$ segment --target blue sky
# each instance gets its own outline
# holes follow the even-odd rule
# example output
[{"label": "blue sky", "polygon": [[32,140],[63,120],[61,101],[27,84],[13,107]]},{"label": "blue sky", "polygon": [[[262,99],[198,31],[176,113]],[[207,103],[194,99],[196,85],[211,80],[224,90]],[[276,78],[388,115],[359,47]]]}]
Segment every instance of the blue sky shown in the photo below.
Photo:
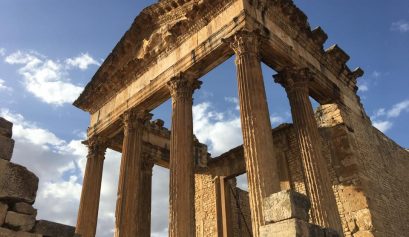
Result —
[{"label": "blue sky", "polygon": [[[54,220],[74,225],[75,221],[86,151],[80,144],[88,125],[88,115],[70,104],[92,76],[140,11],[154,1],[122,1],[90,0],[86,1],[20,0],[1,0],[0,5],[0,114],[15,122],[14,137],[17,141],[13,161],[26,165],[40,177],[40,187],[36,204],[39,209],[39,218]],[[409,2],[405,0],[386,1],[318,0],[303,1],[297,0],[296,4],[307,14],[312,27],[321,26],[329,36],[326,46],[337,43],[352,57],[348,64],[351,68],[362,67],[366,75],[359,80],[359,94],[366,110],[376,126],[404,147],[409,147],[409,38]],[[240,125],[238,117],[234,59],[233,57],[202,78],[204,85],[194,95],[195,132],[201,141],[208,143],[211,153],[216,155],[241,143]],[[110,151],[107,155],[102,192],[98,236],[111,236],[115,203],[116,185],[120,154]],[[167,214],[167,171],[156,167],[154,173],[153,236],[166,236]],[[271,77],[273,70],[263,67],[270,112],[273,126],[291,120],[288,102],[283,89],[274,83]],[[171,103],[167,102],[154,111],[155,117],[165,119],[165,126],[169,126]]]}]

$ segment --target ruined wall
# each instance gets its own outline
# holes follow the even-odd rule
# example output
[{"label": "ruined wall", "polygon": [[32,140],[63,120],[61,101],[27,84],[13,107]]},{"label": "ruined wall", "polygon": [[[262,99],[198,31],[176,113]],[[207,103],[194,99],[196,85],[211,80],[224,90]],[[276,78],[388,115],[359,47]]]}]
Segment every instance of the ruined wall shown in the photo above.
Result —
[{"label": "ruined wall", "polygon": [[407,171],[409,167],[409,153],[372,126],[370,122],[364,114],[358,115],[352,113],[340,106],[332,104],[321,106],[317,112],[317,117],[326,146],[330,151],[331,167],[333,172],[336,195],[340,212],[344,227],[345,236],[352,236],[356,237],[367,236],[385,237],[394,236],[405,236],[409,233],[408,216],[409,204],[409,175]]},{"label": "ruined wall", "polygon": [[248,192],[236,187],[232,187],[230,190],[231,194],[230,197],[231,203],[230,201],[231,213],[232,213],[231,218],[233,236],[248,237],[252,237],[251,217]]},{"label": "ruined wall", "polygon": [[37,176],[26,168],[20,165],[10,162],[12,156],[14,145],[14,141],[12,138],[12,123],[0,117],[0,237],[72,237],[74,234],[74,229],[73,227],[42,220],[36,221],[37,210],[32,206],[35,201],[39,181]]},{"label": "ruined wall", "polygon": [[216,196],[215,179],[212,175],[204,174],[195,174],[195,208],[196,230],[196,237],[200,237],[217,236],[217,219]]}]

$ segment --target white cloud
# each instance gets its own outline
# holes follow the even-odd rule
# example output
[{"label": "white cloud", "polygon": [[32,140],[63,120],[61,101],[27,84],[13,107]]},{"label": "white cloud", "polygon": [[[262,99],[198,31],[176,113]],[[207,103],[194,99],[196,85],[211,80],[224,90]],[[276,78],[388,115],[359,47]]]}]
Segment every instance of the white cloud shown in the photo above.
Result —
[{"label": "white cloud", "polygon": [[399,21],[392,23],[391,28],[391,30],[396,31],[400,31],[398,32],[404,33],[409,32],[409,21],[403,20],[399,20]]},{"label": "white cloud", "polygon": [[82,54],[74,58],[67,58],[65,62],[68,67],[76,67],[82,70],[84,70],[88,69],[89,66],[92,65],[100,66],[100,63],[93,58],[87,53],[82,53]]},{"label": "white cloud", "polygon": [[239,103],[239,101],[237,97],[225,97],[225,101],[226,101],[235,105],[235,109],[238,111],[240,110]]},{"label": "white cloud", "polygon": [[390,118],[395,118],[399,116],[403,112],[409,112],[409,99],[407,100],[405,100],[394,105],[391,109],[387,111],[387,116]]},{"label": "white cloud", "polygon": [[409,99],[407,99],[395,104],[389,109],[382,108],[378,109],[371,117],[372,122],[373,120],[373,126],[379,129],[380,131],[385,132],[392,128],[393,124],[393,119],[399,117],[402,113],[403,112],[409,112]]},{"label": "white cloud", "polygon": [[239,116],[230,115],[226,113],[222,113],[214,111],[211,104],[209,102],[205,102],[200,104],[193,106],[193,117],[194,133],[201,142],[208,144],[209,148],[209,152],[214,156],[220,155],[220,154],[229,150],[230,149],[242,144],[242,140],[240,120]]},{"label": "white cloud", "polygon": [[358,86],[358,91],[363,92],[367,92],[369,89],[369,87],[367,83],[363,82],[364,83],[359,83]]},{"label": "white cloud", "polygon": [[6,49],[4,48],[0,48],[0,56],[5,56],[6,53]]},{"label": "white cloud", "polygon": [[380,130],[381,132],[385,132],[389,130],[393,125],[394,124],[390,121],[373,121],[373,126]]},{"label": "white cloud", "polygon": [[4,80],[2,79],[0,79],[0,91],[6,91],[11,92],[12,90],[12,88],[5,85],[6,84]]},{"label": "white cloud", "polygon": [[[11,65],[19,65],[18,73],[23,77],[23,82],[25,89],[44,102],[49,104],[58,105],[62,105],[65,103],[72,103],[79,95],[82,91],[83,87],[74,84],[70,81],[69,76],[68,67],[59,61],[49,59],[45,56],[32,51],[30,52],[17,51],[9,55],[5,58],[5,62]],[[85,64],[79,61],[78,67],[82,68]]]}]

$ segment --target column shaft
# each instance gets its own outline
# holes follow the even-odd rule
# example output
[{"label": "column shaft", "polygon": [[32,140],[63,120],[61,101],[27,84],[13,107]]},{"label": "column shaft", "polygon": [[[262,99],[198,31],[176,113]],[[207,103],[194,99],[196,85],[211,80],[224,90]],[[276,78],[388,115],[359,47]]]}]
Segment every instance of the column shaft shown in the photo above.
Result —
[{"label": "column shaft", "polygon": [[311,215],[313,223],[325,227],[330,227],[339,230],[340,222],[335,197],[332,189],[330,176],[329,175],[327,162],[322,153],[321,139],[311,103],[309,99],[309,94],[308,83],[312,76],[307,69],[287,69],[287,70],[275,76],[276,82],[281,83],[286,89],[291,108],[292,116],[300,151],[304,171],[304,175],[306,190],[312,204]]},{"label": "column shaft", "polygon": [[263,198],[273,193],[280,191],[280,184],[277,167],[277,162],[274,153],[272,132],[263,79],[259,54],[259,44],[257,35],[246,31],[236,34],[231,42],[231,46],[236,54],[237,75],[243,138],[244,151],[248,181],[253,234],[254,237],[259,237],[259,227],[264,224],[262,208]]},{"label": "column shaft", "polygon": [[142,235],[142,226],[145,225],[143,219],[137,218],[141,215],[144,198],[145,193],[142,192],[144,184],[141,173],[143,164],[142,151],[142,139],[145,121],[149,120],[151,116],[145,112],[129,111],[124,114],[124,136],[120,172],[116,210],[115,237],[119,237],[150,236],[148,235]]},{"label": "column shaft", "polygon": [[83,180],[82,190],[79,209],[78,213],[77,222],[75,233],[79,234],[83,237],[94,237],[96,233],[98,214],[100,195],[102,177],[104,157],[106,149],[105,142],[99,138],[95,137],[88,140],[88,153],[85,172]]},{"label": "column shaft", "polygon": [[139,236],[147,236],[147,237],[151,236],[151,215],[152,181],[152,171],[154,163],[153,159],[148,155],[144,155],[143,161],[142,176],[142,184],[143,182],[142,191],[142,196],[143,200],[140,202],[141,206],[141,209],[139,219],[141,223],[141,235]]},{"label": "column shaft", "polygon": [[181,73],[170,81],[168,85],[172,98],[172,122],[171,133],[170,156],[170,212],[169,237],[195,236],[194,196],[194,167],[193,144],[192,94],[195,87],[194,82],[188,80]]}]

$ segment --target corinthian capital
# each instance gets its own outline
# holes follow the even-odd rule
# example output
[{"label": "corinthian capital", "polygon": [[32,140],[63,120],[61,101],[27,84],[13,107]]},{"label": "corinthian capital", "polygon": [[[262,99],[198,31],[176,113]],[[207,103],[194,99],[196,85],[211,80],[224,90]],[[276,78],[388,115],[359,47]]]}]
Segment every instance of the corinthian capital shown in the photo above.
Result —
[{"label": "corinthian capital", "polygon": [[260,37],[258,33],[257,33],[244,30],[236,33],[236,34],[229,38],[224,40],[225,42],[229,43],[230,46],[238,57],[246,54],[254,54],[258,56],[256,57],[259,57]]},{"label": "corinthian capital", "polygon": [[97,136],[93,136],[86,141],[86,145],[88,146],[88,154],[87,158],[91,158],[100,157],[104,158],[108,143],[107,139],[104,138],[96,135]]},{"label": "corinthian capital", "polygon": [[314,76],[314,74],[307,68],[302,68],[286,67],[281,71],[277,74],[273,76],[275,82],[281,84],[287,91],[291,91],[294,89],[303,89],[308,90],[308,86],[309,82],[313,80]]},{"label": "corinthian capital", "polygon": [[167,84],[168,90],[169,88],[170,93],[173,98],[188,98],[192,97],[193,92],[195,89],[199,89],[202,83],[202,82],[196,79],[191,79],[187,77],[184,73],[179,73],[179,74],[173,77]]},{"label": "corinthian capital", "polygon": [[125,112],[124,111],[123,117],[122,117],[125,130],[125,131],[129,129],[134,129],[139,126],[143,126],[145,123],[151,119],[153,115],[147,111],[145,110],[140,110],[132,109]]}]

